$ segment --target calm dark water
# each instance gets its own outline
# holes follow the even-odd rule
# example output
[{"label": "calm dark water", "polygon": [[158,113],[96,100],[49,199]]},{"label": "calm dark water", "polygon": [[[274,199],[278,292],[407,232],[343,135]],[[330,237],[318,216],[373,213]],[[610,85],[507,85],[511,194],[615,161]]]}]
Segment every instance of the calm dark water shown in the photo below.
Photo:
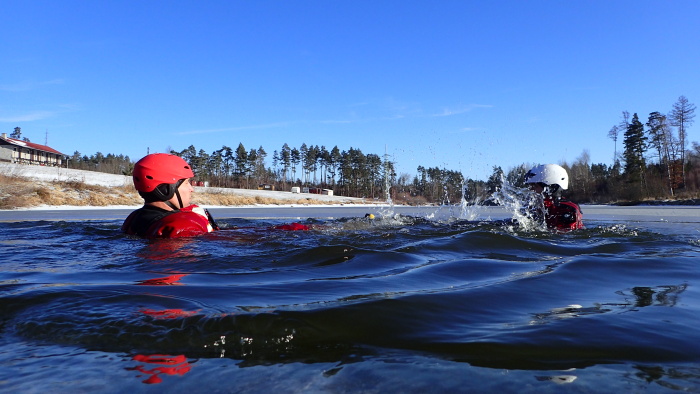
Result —
[{"label": "calm dark water", "polygon": [[[0,213],[0,391],[7,392],[359,392],[629,392],[700,391],[700,221],[697,208],[624,208],[583,207],[587,229],[566,234],[503,227],[484,220],[509,217],[505,211],[462,212],[457,209],[344,209],[212,210],[225,231],[192,239],[150,241],[124,236],[118,231],[126,212],[65,213],[44,221],[36,211],[20,221],[13,213]],[[301,221],[315,227],[309,232],[287,232],[268,229],[297,217],[317,217]],[[363,219],[364,211],[376,214],[374,222]]]}]

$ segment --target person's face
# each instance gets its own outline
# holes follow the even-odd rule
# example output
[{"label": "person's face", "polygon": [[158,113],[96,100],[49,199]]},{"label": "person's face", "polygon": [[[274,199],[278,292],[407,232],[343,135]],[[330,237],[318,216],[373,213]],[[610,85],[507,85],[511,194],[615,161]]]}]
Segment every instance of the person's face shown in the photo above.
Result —
[{"label": "person's face", "polygon": [[544,191],[544,187],[542,184],[538,183],[530,183],[529,186],[530,190],[534,191],[535,193],[542,194]]},{"label": "person's face", "polygon": [[[194,188],[191,184],[190,179],[187,179],[179,186],[178,191],[182,200],[182,204],[183,204],[182,208],[186,207],[190,205],[192,193],[194,192]],[[170,201],[177,206],[179,203],[176,195]]]}]

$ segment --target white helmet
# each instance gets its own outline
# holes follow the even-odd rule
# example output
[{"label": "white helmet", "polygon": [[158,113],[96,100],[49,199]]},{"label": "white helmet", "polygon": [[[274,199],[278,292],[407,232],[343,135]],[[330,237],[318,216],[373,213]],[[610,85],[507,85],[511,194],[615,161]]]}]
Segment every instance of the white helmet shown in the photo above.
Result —
[{"label": "white helmet", "polygon": [[536,166],[529,170],[525,177],[525,183],[529,184],[532,183],[543,183],[550,186],[553,185],[558,185],[561,189],[566,190],[568,189],[568,174],[564,168],[555,164],[545,164]]}]

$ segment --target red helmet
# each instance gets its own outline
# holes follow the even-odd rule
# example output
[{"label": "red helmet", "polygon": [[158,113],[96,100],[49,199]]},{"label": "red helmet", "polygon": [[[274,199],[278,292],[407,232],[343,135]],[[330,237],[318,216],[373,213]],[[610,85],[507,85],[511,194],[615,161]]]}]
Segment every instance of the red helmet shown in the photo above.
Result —
[{"label": "red helmet", "polygon": [[175,184],[180,180],[194,177],[194,173],[188,163],[180,157],[174,155],[162,153],[157,153],[148,155],[141,159],[135,164],[133,172],[133,179],[134,185],[137,191],[149,193],[153,191],[161,184]]}]

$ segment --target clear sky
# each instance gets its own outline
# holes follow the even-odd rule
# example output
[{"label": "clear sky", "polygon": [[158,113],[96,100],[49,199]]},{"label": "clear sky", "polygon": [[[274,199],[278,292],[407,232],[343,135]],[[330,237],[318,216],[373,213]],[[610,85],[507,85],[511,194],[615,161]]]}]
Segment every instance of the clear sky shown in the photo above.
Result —
[{"label": "clear sky", "polygon": [[[135,161],[149,152],[181,151],[191,145],[210,153],[226,145],[235,149],[241,141],[247,149],[264,147],[271,165],[272,153],[286,143],[295,148],[302,144],[361,149],[363,153],[390,154],[400,173],[415,174],[418,165],[462,171],[469,178],[486,179],[495,164],[507,169],[523,163],[573,162],[587,149],[592,163],[612,164],[614,145],[607,132],[621,120],[621,111],[637,112],[643,124],[651,111],[668,113],[681,94],[700,106],[700,0],[504,1],[364,1],[297,0],[293,1],[62,1],[0,0],[0,129],[10,134],[16,126],[33,142],[45,143],[66,154],[128,154]],[[700,117],[689,131],[689,141],[700,141]]]}]

